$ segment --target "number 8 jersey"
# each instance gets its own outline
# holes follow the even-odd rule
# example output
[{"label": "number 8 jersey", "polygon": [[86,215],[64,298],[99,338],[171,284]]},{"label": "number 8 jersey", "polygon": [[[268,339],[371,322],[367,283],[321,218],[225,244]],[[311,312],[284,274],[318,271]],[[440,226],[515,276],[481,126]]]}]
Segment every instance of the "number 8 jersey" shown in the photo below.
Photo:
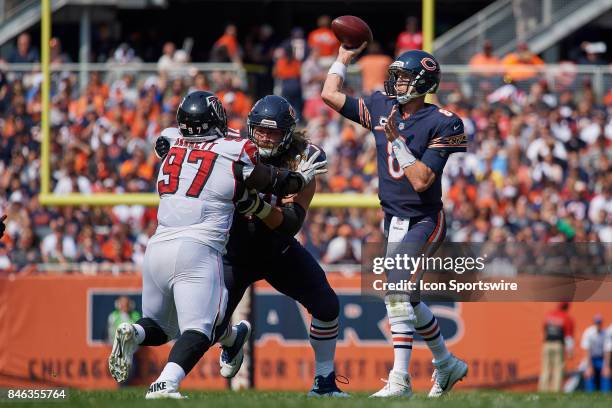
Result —
[{"label": "number 8 jersey", "polygon": [[167,128],[161,134],[171,142],[171,148],[161,165],[157,180],[157,189],[160,196],[160,203],[158,209],[158,228],[150,240],[150,243],[180,238],[192,240],[204,244],[224,253],[231,226],[238,193],[238,180],[244,180],[250,175],[257,162],[257,147],[249,140],[238,137],[237,132],[228,129],[228,137],[206,142],[193,142],[182,137],[177,128]]}]

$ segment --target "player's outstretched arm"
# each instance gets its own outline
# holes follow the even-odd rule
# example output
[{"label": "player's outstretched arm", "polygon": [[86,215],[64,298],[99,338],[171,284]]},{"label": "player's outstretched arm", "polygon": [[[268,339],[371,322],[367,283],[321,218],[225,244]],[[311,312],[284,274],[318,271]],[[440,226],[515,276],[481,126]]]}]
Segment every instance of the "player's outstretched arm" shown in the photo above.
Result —
[{"label": "player's outstretched arm", "polygon": [[358,48],[350,51],[342,46],[339,47],[338,56],[330,69],[324,84],[321,95],[325,103],[333,109],[338,112],[342,109],[346,101],[346,96],[342,91],[343,83],[346,76],[346,71],[347,67],[356,56],[360,54],[367,45],[366,41]]},{"label": "player's outstretched arm", "polygon": [[399,164],[415,191],[419,193],[428,189],[434,182],[436,175],[434,171],[421,161],[415,158],[403,139],[400,137],[396,122],[396,117],[398,113],[397,105],[394,105],[385,125],[386,126],[377,126],[375,130],[384,130],[387,140],[391,142],[393,153]]},{"label": "player's outstretched arm", "polygon": [[307,160],[301,161],[296,171],[290,171],[261,163],[257,163],[251,173],[245,180],[245,185],[248,190],[256,190],[265,193],[271,193],[279,197],[283,197],[298,193],[311,183],[315,176],[327,172],[327,160],[316,161],[321,152],[316,152]]}]

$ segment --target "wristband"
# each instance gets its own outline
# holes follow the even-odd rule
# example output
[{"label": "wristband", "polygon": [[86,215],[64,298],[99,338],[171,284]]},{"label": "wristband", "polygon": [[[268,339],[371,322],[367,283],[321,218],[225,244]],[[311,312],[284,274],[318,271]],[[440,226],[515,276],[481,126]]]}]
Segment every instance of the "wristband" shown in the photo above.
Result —
[{"label": "wristband", "polygon": [[332,74],[336,74],[337,75],[344,80],[346,76],[347,66],[342,63],[338,61],[335,61],[330,68],[328,72],[328,75]]},{"label": "wristband", "polygon": [[392,151],[400,166],[403,169],[414,164],[416,161],[416,159],[407,146],[404,141],[402,137],[397,137],[392,143]]},{"label": "wristband", "polygon": [[262,207],[255,212],[255,216],[256,216],[261,219],[265,219],[270,213],[272,209],[272,206],[268,203],[263,200],[261,200],[262,205],[259,206]]}]

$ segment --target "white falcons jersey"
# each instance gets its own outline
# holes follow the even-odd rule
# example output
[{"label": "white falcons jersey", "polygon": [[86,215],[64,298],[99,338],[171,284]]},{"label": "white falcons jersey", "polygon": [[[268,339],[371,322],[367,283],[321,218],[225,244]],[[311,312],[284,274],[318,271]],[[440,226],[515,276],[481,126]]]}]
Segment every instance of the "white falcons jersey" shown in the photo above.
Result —
[{"label": "white falcons jersey", "polygon": [[161,134],[170,141],[171,147],[161,165],[157,180],[157,189],[160,196],[160,202],[158,210],[158,227],[150,242],[166,241],[177,238],[194,240],[224,253],[231,226],[235,206],[237,189],[237,171],[242,171],[242,178],[247,179],[257,162],[257,147],[249,140],[234,136],[237,132],[228,130],[228,137],[206,142],[192,142],[182,137],[177,128],[167,128]]}]

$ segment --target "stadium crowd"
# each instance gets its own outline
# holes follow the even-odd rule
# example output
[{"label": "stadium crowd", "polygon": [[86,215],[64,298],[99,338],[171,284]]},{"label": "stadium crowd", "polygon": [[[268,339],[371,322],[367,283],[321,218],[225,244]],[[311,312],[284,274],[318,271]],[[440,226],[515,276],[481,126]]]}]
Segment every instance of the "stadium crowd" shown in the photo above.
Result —
[{"label": "stadium crowd", "polygon": [[[468,99],[457,85],[438,102],[463,118],[469,138],[469,153],[451,155],[443,177],[449,241],[515,241],[525,242],[612,241],[612,147],[612,88],[607,95],[596,95],[589,81],[579,84],[578,93],[562,86],[552,89],[534,73],[529,79],[527,92],[503,81]],[[152,144],[162,129],[172,125],[181,96],[194,89],[211,89],[219,94],[230,117],[230,126],[245,130],[245,120],[254,98],[244,77],[232,71],[202,72],[189,68],[189,54],[166,42],[156,72],[136,75],[127,71],[91,72],[86,87],[79,89],[77,73],[55,72],[52,77],[50,114],[52,186],[53,193],[154,192],[159,161],[153,154]],[[7,232],[0,244],[0,272],[34,273],[37,263],[141,264],[148,238],[156,229],[156,209],[140,206],[90,207],[43,207],[38,203],[40,159],[41,75],[35,72],[13,72],[0,68],[0,211],[7,216]],[[319,179],[318,192],[377,193],[375,142],[368,131],[342,118],[325,106],[318,94],[338,44],[329,28],[329,18],[321,17],[318,28],[307,35],[297,27],[286,41],[270,43],[270,28],[264,27],[245,44],[238,44],[235,26],[228,26],[211,51],[210,61],[243,63],[244,59],[270,65],[275,91],[292,101],[312,142],[321,146],[328,155],[329,173]],[[383,242],[380,210],[341,209],[311,209],[303,230],[297,235],[316,258],[327,264],[359,262],[361,242]],[[358,61],[362,75],[351,91],[360,96],[381,88],[391,57],[383,54],[378,44],[371,44],[367,54]],[[35,62],[39,56],[24,33],[8,62]],[[125,43],[104,47],[113,63],[136,61],[139,55]],[[420,35],[408,19],[406,30],[398,37],[397,50],[420,46]],[[67,61],[58,38],[53,41],[52,58],[54,63]],[[491,78],[473,76],[474,84]]]}]

